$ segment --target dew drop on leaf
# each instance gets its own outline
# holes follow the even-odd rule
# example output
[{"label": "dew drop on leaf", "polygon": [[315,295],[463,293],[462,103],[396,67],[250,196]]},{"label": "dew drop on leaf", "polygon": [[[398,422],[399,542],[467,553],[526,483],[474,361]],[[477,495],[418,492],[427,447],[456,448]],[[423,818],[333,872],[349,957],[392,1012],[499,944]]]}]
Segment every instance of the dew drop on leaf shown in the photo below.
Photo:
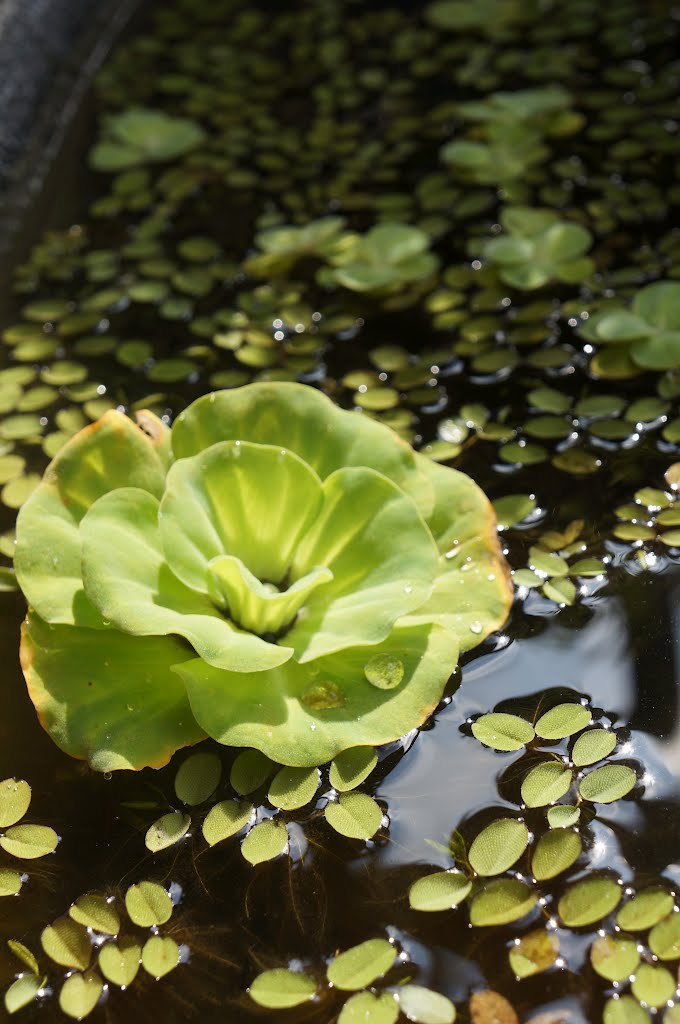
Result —
[{"label": "dew drop on leaf", "polygon": [[312,710],[328,710],[344,706],[344,697],[339,687],[331,681],[327,681],[313,684],[306,689],[301,698],[303,703]]},{"label": "dew drop on leaf", "polygon": [[378,688],[389,690],[398,687],[404,677],[404,665],[400,658],[387,654],[379,654],[370,659],[364,667],[364,673],[370,684]]}]

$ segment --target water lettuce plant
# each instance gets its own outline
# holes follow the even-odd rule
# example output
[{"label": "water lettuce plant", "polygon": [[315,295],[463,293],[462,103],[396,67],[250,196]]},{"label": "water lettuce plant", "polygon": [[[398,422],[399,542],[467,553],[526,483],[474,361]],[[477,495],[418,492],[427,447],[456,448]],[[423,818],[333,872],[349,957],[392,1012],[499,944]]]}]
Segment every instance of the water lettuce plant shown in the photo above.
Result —
[{"label": "water lettuce plant", "polygon": [[500,219],[505,233],[485,243],[483,253],[486,259],[498,266],[501,279],[511,286],[525,290],[540,288],[551,280],[577,284],[591,274],[594,268],[593,261],[585,255],[593,242],[589,231],[580,225],[561,220],[553,210],[517,206],[503,210]]},{"label": "water lettuce plant", "polygon": [[384,294],[429,277],[438,269],[439,259],[429,251],[430,239],[426,232],[414,226],[392,222],[377,224],[364,234],[346,234],[342,244],[330,258],[333,269],[323,269],[318,276],[321,283],[339,285],[355,292]]},{"label": "water lettuce plant", "polygon": [[590,316],[579,328],[579,333],[586,339],[603,347],[593,359],[593,369],[605,377],[626,377],[638,374],[646,370],[659,371],[680,368],[680,283],[672,281],[658,281],[644,287],[636,293],[630,308],[618,303],[611,304]]},{"label": "water lettuce plant", "polygon": [[473,647],[505,620],[511,593],[490,503],[471,479],[416,453],[386,426],[337,407],[315,389],[291,383],[260,383],[203,396],[178,416],[171,430],[151,413],[138,414],[138,425],[114,409],[73,437],[56,456],[17,519],[16,575],[30,606],[22,637],[21,658],[28,689],[43,724],[61,748],[101,770],[164,764],[176,749],[209,736],[224,744],[256,748],[281,764],[301,767],[322,764],[347,748],[389,742],[422,723],[436,706],[460,652]]},{"label": "water lettuce plant", "polygon": [[104,137],[94,147],[90,156],[91,166],[99,171],[118,171],[147,164],[173,160],[197,147],[206,138],[203,129],[195,122],[187,118],[172,117],[163,111],[137,107],[133,107],[109,118],[105,125]]}]

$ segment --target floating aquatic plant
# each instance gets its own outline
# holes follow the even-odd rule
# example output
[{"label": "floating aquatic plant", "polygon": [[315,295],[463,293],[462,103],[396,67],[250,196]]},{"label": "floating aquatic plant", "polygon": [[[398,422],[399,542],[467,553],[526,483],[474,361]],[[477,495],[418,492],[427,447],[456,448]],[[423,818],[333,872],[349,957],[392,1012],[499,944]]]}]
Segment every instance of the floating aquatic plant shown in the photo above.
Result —
[{"label": "floating aquatic plant", "polygon": [[594,271],[593,261],[585,255],[593,242],[589,231],[578,224],[560,220],[558,214],[551,210],[516,206],[506,209],[501,214],[500,219],[505,234],[486,242],[483,251],[485,257],[498,267],[501,280],[514,287],[527,290],[539,288],[552,280],[568,283],[580,283]]},{"label": "floating aquatic plant", "polygon": [[579,326],[579,332],[584,338],[600,346],[591,363],[594,373],[605,377],[624,378],[636,375],[646,370],[657,371],[677,369],[680,365],[680,283],[672,281],[659,281],[641,288],[635,295],[630,307],[615,303],[609,303]]},{"label": "floating aquatic plant", "polygon": [[439,260],[429,249],[430,239],[424,231],[412,226],[396,223],[381,223],[372,228],[364,235],[348,235],[329,258],[333,269],[319,271],[319,279],[324,283],[340,285],[352,291],[364,293],[384,294],[430,277],[438,268]]},{"label": "floating aquatic plant", "polygon": [[173,160],[197,147],[204,139],[205,135],[200,125],[190,119],[174,117],[161,110],[141,108],[132,108],[111,117],[105,122],[104,137],[92,150],[90,160],[92,167],[102,171],[117,171],[146,164]]},{"label": "floating aquatic plant", "polygon": [[22,663],[29,690],[44,726],[63,749],[102,770],[164,764],[175,750],[209,735],[226,745],[254,747],[284,765],[308,767],[327,762],[346,748],[390,742],[421,723],[437,704],[461,650],[473,648],[505,619],[511,595],[490,505],[471,479],[418,455],[386,427],[339,409],[316,390],[295,384],[262,384],[203,396],[178,417],[171,431],[150,413],[140,414],[138,426],[115,410],[74,437],[60,452],[18,517],[15,567],[30,608],[22,638]]},{"label": "floating aquatic plant", "polygon": [[[51,827],[37,824],[21,823],[30,806],[32,793],[27,781],[9,778],[0,782],[0,848],[11,858],[22,860],[33,860],[53,853],[57,846],[59,839],[57,834]],[[25,875],[10,864],[0,862],[0,897],[16,895],[20,891],[25,880]]]}]

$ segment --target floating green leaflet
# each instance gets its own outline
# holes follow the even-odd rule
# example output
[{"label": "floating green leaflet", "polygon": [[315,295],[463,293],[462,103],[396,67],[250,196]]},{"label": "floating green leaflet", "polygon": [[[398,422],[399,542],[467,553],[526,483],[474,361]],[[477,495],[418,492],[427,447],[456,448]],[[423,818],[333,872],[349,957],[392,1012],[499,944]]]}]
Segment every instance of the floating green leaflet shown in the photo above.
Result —
[{"label": "floating green leaflet", "polygon": [[475,894],[470,905],[470,923],[476,927],[486,927],[507,924],[524,917],[536,905],[537,895],[528,884],[519,880],[503,878],[488,883]]},{"label": "floating green leaflet", "polygon": [[493,822],[479,833],[470,846],[469,861],[474,871],[480,876],[491,876],[501,874],[510,868],[524,852],[529,842],[529,834],[526,824],[513,818],[502,818]]},{"label": "floating green leaflet", "polygon": [[559,954],[559,943],[557,935],[541,928],[530,932],[520,938],[510,950],[508,956],[510,966],[518,979],[529,977],[548,969],[556,960]]},{"label": "floating green leaflet", "polygon": [[378,938],[368,940],[343,952],[332,960],[327,969],[328,981],[335,987],[344,991],[356,991],[372,984],[388,972],[394,963],[397,956],[397,949],[385,939]]},{"label": "floating green leaflet", "polygon": [[25,781],[11,778],[0,781],[0,828],[6,828],[15,824],[24,816],[31,802],[31,788]]},{"label": "floating green leaflet", "polygon": [[579,791],[582,798],[597,803],[611,803],[626,796],[634,787],[637,780],[635,772],[628,766],[616,763],[602,766],[593,770],[582,779],[579,786]]},{"label": "floating green leaflet", "polygon": [[158,883],[143,881],[129,887],[126,893],[125,900],[127,912],[131,920],[140,927],[148,928],[166,923],[172,915],[172,901],[166,889]]},{"label": "floating green leaflet", "polygon": [[674,897],[667,889],[659,887],[651,887],[640,891],[621,907],[617,914],[617,924],[623,929],[629,931],[641,931],[649,929],[660,922],[672,912],[674,905]]},{"label": "floating green leaflet", "polygon": [[590,952],[591,963],[598,974],[610,981],[623,981],[633,975],[640,962],[640,954],[635,941],[627,937],[621,936],[604,935],[597,938],[592,944]]},{"label": "floating green leaflet", "polygon": [[274,819],[268,819],[253,826],[244,839],[241,848],[242,855],[253,866],[273,859],[281,854],[286,850],[289,839],[288,833],[285,823]]},{"label": "floating green leaflet", "polygon": [[564,924],[568,927],[581,927],[595,923],[608,915],[617,907],[621,897],[621,888],[614,880],[604,877],[598,876],[584,879],[570,886],[559,901],[558,912]]},{"label": "floating green leaflet", "polygon": [[575,824],[580,819],[580,808],[574,805],[564,804],[559,804],[548,809],[547,814],[548,822],[551,828],[568,828]]},{"label": "floating green leaflet", "polygon": [[680,914],[672,913],[667,917],[655,924],[649,935],[648,941],[649,947],[653,954],[661,960],[674,960],[680,957]]},{"label": "floating green leaflet", "polygon": [[188,832],[191,825],[191,816],[180,811],[172,811],[158,818],[148,829],[145,838],[145,845],[150,852],[157,853],[178,843]]},{"label": "floating green leaflet", "polygon": [[212,846],[236,834],[250,822],[254,812],[253,804],[230,800],[224,800],[214,805],[207,814],[202,827],[203,835],[207,843]]},{"label": "floating green leaflet", "polygon": [[458,871],[441,871],[422,877],[412,884],[409,890],[409,901],[412,909],[422,911],[433,912],[451,909],[459,905],[471,891],[472,884],[466,875]]},{"label": "floating green leaflet", "polygon": [[547,880],[557,876],[572,866],[581,854],[582,848],[582,842],[579,833],[565,828],[553,827],[550,831],[541,836],[533,851],[531,866],[534,877],[539,881]]},{"label": "floating green leaflet", "polygon": [[12,855],[24,859],[36,859],[51,853],[56,849],[59,839],[57,833],[51,828],[47,826],[33,825],[13,825],[5,831],[4,835],[0,837],[0,847]]},{"label": "floating green leaflet", "polygon": [[523,746],[531,742],[535,736],[534,730],[530,723],[516,715],[501,713],[491,713],[480,716],[472,725],[472,734],[483,744],[497,750],[508,751],[518,750]]},{"label": "floating green leaflet", "polygon": [[83,974],[75,973],[66,978],[59,994],[59,1005],[62,1012],[73,1019],[80,1020],[90,1014],[94,1009],[98,1002],[103,990],[103,984],[99,975],[93,971],[89,971]]},{"label": "floating green leaflet", "polygon": [[396,989],[395,996],[400,1010],[408,1019],[416,1024],[453,1024],[456,1017],[455,1005],[446,997],[425,987],[414,984],[405,984]]},{"label": "floating green leaflet", "polygon": [[302,972],[279,968],[263,972],[254,979],[248,991],[251,999],[259,1005],[269,1009],[285,1009],[301,1005],[314,998],[317,987],[315,980]]},{"label": "floating green leaflet", "polygon": [[179,948],[176,942],[169,936],[161,936],[155,935],[147,940],[142,950],[141,959],[142,965],[146,972],[157,980],[173,970],[179,964]]},{"label": "floating green leaflet", "polygon": [[246,795],[257,789],[274,772],[274,765],[272,761],[258,750],[243,750],[236,758],[231,768],[230,779],[231,786],[240,795]]},{"label": "floating green leaflet", "polygon": [[99,968],[107,981],[120,987],[127,987],[133,982],[138,973],[141,961],[141,946],[134,938],[124,936],[115,942],[107,942],[100,948],[98,958]]},{"label": "floating green leaflet", "polygon": [[89,928],[98,933],[105,935],[116,936],[120,929],[120,917],[115,907],[114,901],[97,894],[93,893],[80,896],[69,909],[69,916],[79,924]]},{"label": "floating green leaflet", "polygon": [[66,967],[86,970],[90,963],[92,952],[92,947],[86,928],[67,917],[63,917],[45,928],[41,935],[41,943],[46,954],[56,963]]},{"label": "floating green leaflet", "polygon": [[15,1013],[32,1003],[47,980],[34,974],[23,974],[12,983],[6,991],[4,997],[5,1008],[10,1015]]},{"label": "floating green leaflet", "polygon": [[320,779],[318,768],[292,768],[284,767],[277,772],[270,784],[268,798],[273,805],[284,810],[293,810],[304,806],[312,800],[318,788]]},{"label": "floating green leaflet", "polygon": [[330,801],[325,808],[325,817],[331,827],[341,834],[350,838],[367,840],[373,837],[382,824],[383,814],[379,806],[373,798],[363,793],[348,792],[341,795],[338,801]]},{"label": "floating green leaflet", "polygon": [[222,769],[221,760],[216,754],[203,752],[190,755],[187,759],[182,762],[175,779],[175,792],[179,800],[187,805],[194,806],[202,803],[210,798],[219,784]]},{"label": "floating green leaflet", "polygon": [[666,1002],[672,998],[676,990],[676,982],[670,971],[662,966],[643,963],[638,968],[632,982],[631,989],[634,996],[649,1007],[656,1008],[662,1007]]},{"label": "floating green leaflet", "polygon": [[394,997],[388,993],[373,994],[369,992],[360,992],[350,997],[342,1009],[338,1019],[338,1024],[394,1024],[399,1016],[399,1008]]},{"label": "floating green leaflet", "polygon": [[545,806],[556,801],[566,793],[572,784],[572,772],[563,762],[554,760],[542,762],[530,770],[523,781],[521,788],[521,797],[527,807],[536,807]]},{"label": "floating green leaflet", "polygon": [[649,1024],[649,1015],[639,1004],[637,1000],[627,995],[616,998],[610,998],[605,1005],[603,1019],[604,1024]]},{"label": "floating green leaflet", "polygon": [[335,758],[331,764],[329,775],[330,784],[339,792],[346,792],[356,788],[370,775],[377,763],[377,755],[374,747],[366,746],[349,748]]},{"label": "floating green leaflet", "polygon": [[572,760],[575,766],[582,767],[593,764],[609,755],[615,748],[617,741],[615,733],[606,729],[599,728],[588,730],[578,737],[572,750]]},{"label": "floating green leaflet", "polygon": [[567,737],[583,729],[591,720],[591,713],[589,708],[581,704],[571,703],[565,703],[556,706],[540,717],[535,726],[537,736],[546,740],[555,740]]}]

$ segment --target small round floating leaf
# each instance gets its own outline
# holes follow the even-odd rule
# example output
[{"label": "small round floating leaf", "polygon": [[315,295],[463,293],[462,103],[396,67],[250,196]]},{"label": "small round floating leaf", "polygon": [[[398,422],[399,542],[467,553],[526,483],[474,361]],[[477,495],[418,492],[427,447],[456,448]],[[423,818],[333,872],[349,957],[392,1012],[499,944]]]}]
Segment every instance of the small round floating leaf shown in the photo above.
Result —
[{"label": "small round floating leaf", "polygon": [[149,928],[166,923],[171,917],[173,908],[172,901],[166,889],[158,883],[147,881],[143,881],[129,887],[126,893],[125,900],[127,913],[134,924],[144,928]]},{"label": "small round floating leaf", "polygon": [[543,739],[555,740],[564,738],[578,732],[591,722],[591,713],[589,707],[575,703],[565,703],[556,706],[540,717],[535,727],[536,735]]},{"label": "small round floating leaf", "polygon": [[673,911],[674,905],[673,895],[666,889],[661,887],[651,887],[638,892],[635,896],[622,906],[617,915],[617,924],[623,929],[630,931],[642,931],[651,928],[659,923]]},{"label": "small round floating leaf", "polygon": [[469,862],[475,872],[482,876],[491,876],[501,874],[510,868],[524,852],[529,842],[529,833],[526,825],[514,818],[502,818],[493,822],[481,831],[471,844],[469,852]]},{"label": "small round floating leaf", "polygon": [[2,503],[9,508],[18,509],[25,503],[41,482],[41,478],[38,474],[30,473],[12,480],[5,485],[2,489]]},{"label": "small round floating leaf", "polygon": [[42,857],[54,852],[59,841],[57,833],[51,827],[38,825],[16,825],[7,829],[4,836],[0,837],[0,846],[9,854],[24,859],[34,859]]},{"label": "small round floating leaf", "polygon": [[580,855],[582,848],[582,842],[578,833],[564,828],[555,828],[541,836],[534,850],[532,858],[532,872],[535,878],[539,881],[547,880],[557,876],[573,865]]},{"label": "small round floating leaf", "polygon": [[604,935],[597,938],[591,946],[590,957],[593,967],[600,976],[610,981],[617,982],[623,981],[631,976],[635,971],[640,961],[640,955],[638,951],[636,942],[631,938],[620,936]]},{"label": "small round floating leaf", "polygon": [[401,659],[389,654],[380,654],[373,657],[367,662],[364,668],[364,673],[370,684],[378,688],[388,690],[396,688],[402,681],[404,674],[404,665]]},{"label": "small round floating leaf", "polygon": [[346,792],[356,788],[370,775],[377,763],[377,755],[375,749],[370,746],[358,746],[342,751],[331,764],[329,776],[330,785],[340,792]]},{"label": "small round floating leaf", "polygon": [[521,494],[511,494],[498,499],[493,502],[493,506],[496,516],[498,528],[503,529],[513,526],[522,521],[536,509],[536,500],[529,495]]},{"label": "small round floating leaf", "polygon": [[393,965],[397,956],[397,949],[386,939],[379,938],[368,940],[341,953],[330,963],[327,969],[328,982],[336,988],[345,991],[357,991],[370,985],[387,973]]},{"label": "small round floating leaf", "polygon": [[5,828],[18,822],[25,814],[31,802],[31,788],[26,781],[9,778],[0,782],[0,828]]},{"label": "small round floating leaf", "polygon": [[266,779],[270,777],[274,770],[274,764],[269,758],[258,750],[248,749],[241,752],[236,758],[232,766],[230,774],[230,783],[238,795],[247,795],[260,787]]},{"label": "small round floating leaf", "polygon": [[555,802],[563,796],[570,788],[572,781],[572,771],[560,761],[551,760],[540,763],[530,770],[523,782],[521,788],[521,799],[527,807],[541,807]]},{"label": "small round floating leaf", "polygon": [[611,803],[626,796],[634,787],[636,783],[636,774],[631,768],[625,765],[615,763],[604,765],[590,772],[580,782],[579,791],[582,798],[595,803]]},{"label": "small round floating leaf", "polygon": [[560,900],[558,906],[559,915],[566,927],[581,927],[595,923],[605,917],[617,907],[621,898],[621,890],[619,885],[611,879],[604,877],[591,877],[578,882],[568,888]]},{"label": "small round floating leaf", "polygon": [[234,835],[249,823],[254,810],[253,805],[249,803],[242,803],[232,800],[224,800],[214,805],[207,814],[202,827],[203,835],[207,843],[212,846]]},{"label": "small round floating leaf", "polygon": [[608,756],[615,748],[617,742],[616,735],[610,730],[597,728],[588,730],[578,737],[572,751],[572,762],[578,767],[588,766]]},{"label": "small round floating leaf", "polygon": [[420,911],[431,912],[447,910],[457,907],[467,896],[473,885],[466,875],[458,871],[440,871],[424,876],[412,884],[409,890],[409,902],[412,909]]},{"label": "small round floating leaf", "polygon": [[6,896],[10,896],[18,894],[23,884],[22,876],[17,870],[6,868],[0,868],[0,897]]},{"label": "small round floating leaf", "polygon": [[668,969],[662,966],[643,963],[638,968],[631,986],[632,993],[640,1001],[653,1008],[661,1008],[676,992],[676,983],[674,977]]},{"label": "small round floating leaf", "polygon": [[177,844],[187,833],[191,825],[191,816],[178,811],[172,811],[158,818],[148,829],[145,838],[146,848],[154,854]]},{"label": "small round floating leaf", "polygon": [[243,856],[250,864],[255,865],[274,859],[285,851],[289,840],[288,832],[285,823],[269,819],[255,825],[249,832],[242,843],[241,850]]},{"label": "small round floating leaf", "polygon": [[325,817],[331,827],[336,831],[349,838],[368,840],[373,837],[380,827],[382,822],[382,811],[374,799],[366,794],[350,792],[342,795],[338,801],[329,802],[325,809]]},{"label": "small round floating leaf", "polygon": [[22,974],[22,975],[9,986],[4,995],[4,1004],[7,1011],[10,1015],[15,1013],[32,1003],[36,998],[45,981],[33,973]]},{"label": "small round floating leaf", "polygon": [[494,749],[504,751],[514,751],[531,742],[535,736],[534,730],[531,724],[518,716],[502,713],[490,713],[481,716],[472,725],[472,734],[483,744]]},{"label": "small round floating leaf", "polygon": [[680,957],[680,913],[670,913],[666,918],[660,921],[652,929],[648,938],[649,947],[653,954],[661,960],[674,960]]},{"label": "small round floating leaf", "polygon": [[399,1008],[406,1018],[418,1024],[453,1024],[456,1017],[456,1011],[453,1003],[446,997],[423,986],[412,984],[406,984],[401,986],[394,992]]},{"label": "small round floating leaf", "polygon": [[108,900],[103,896],[96,894],[87,894],[78,898],[69,909],[69,916],[78,923],[100,934],[116,936],[120,929],[120,917],[113,903]]},{"label": "small round floating leaf", "polygon": [[176,942],[169,936],[152,936],[145,944],[142,950],[142,965],[147,973],[158,980],[176,967],[179,962],[179,948]]},{"label": "small round floating leaf", "polygon": [[343,1007],[338,1019],[338,1024],[395,1024],[399,1015],[399,1008],[393,995],[386,992],[375,994],[367,991],[358,993],[350,997]]},{"label": "small round floating leaf", "polygon": [[132,983],[138,972],[141,960],[141,945],[130,936],[121,938],[118,942],[107,942],[100,948],[98,957],[99,967],[107,981],[120,987],[126,987]]},{"label": "small round floating leaf", "polygon": [[303,807],[312,800],[319,786],[320,776],[317,768],[305,768],[283,767],[275,775],[269,787],[268,798],[273,805],[283,810],[291,810]]},{"label": "small round floating leaf", "polygon": [[89,1015],[94,1009],[98,1002],[103,990],[103,981],[96,972],[90,971],[85,974],[75,973],[70,975],[65,981],[61,989],[59,997],[59,1006],[63,1013],[76,1020],[80,1020]]},{"label": "small round floating leaf", "polygon": [[209,799],[217,787],[221,778],[222,766],[221,760],[217,754],[203,752],[190,755],[181,765],[175,779],[175,792],[179,800],[187,805],[194,806],[202,803]]},{"label": "small round floating leaf", "polygon": [[44,929],[41,935],[41,943],[46,954],[56,963],[69,968],[87,969],[91,958],[92,948],[89,935],[85,927],[77,923],[68,917],[64,917]]},{"label": "small round floating leaf", "polygon": [[541,928],[530,932],[523,936],[509,951],[509,965],[518,979],[529,977],[546,970],[555,962],[559,953],[559,942],[556,935]]},{"label": "small round floating leaf", "polygon": [[252,983],[248,991],[251,999],[259,1005],[269,1009],[286,1009],[301,1005],[314,997],[317,987],[315,980],[307,975],[301,972],[281,968],[266,971],[257,976]]},{"label": "small round floating leaf", "polygon": [[603,1016],[603,1024],[649,1024],[650,1018],[647,1012],[639,1005],[638,1001],[630,996],[626,995],[619,998],[610,998],[605,1005]]},{"label": "small round floating leaf", "polygon": [[536,904],[537,896],[530,886],[518,879],[502,878],[490,882],[477,892],[470,905],[470,922],[475,927],[484,927],[508,924],[525,916]]}]

